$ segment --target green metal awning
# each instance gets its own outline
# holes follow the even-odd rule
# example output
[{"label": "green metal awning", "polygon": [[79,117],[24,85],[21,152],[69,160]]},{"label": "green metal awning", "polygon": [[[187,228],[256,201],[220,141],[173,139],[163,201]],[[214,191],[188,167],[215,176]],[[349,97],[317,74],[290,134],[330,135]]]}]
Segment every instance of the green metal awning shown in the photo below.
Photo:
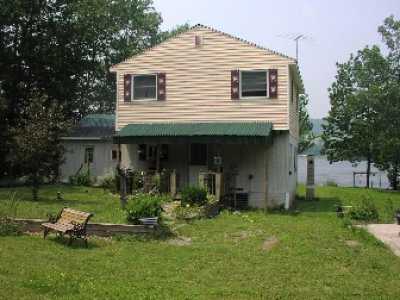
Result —
[{"label": "green metal awning", "polygon": [[272,132],[272,123],[268,122],[213,122],[211,123],[142,123],[128,124],[119,131],[114,138],[115,143],[207,143],[267,143]]}]

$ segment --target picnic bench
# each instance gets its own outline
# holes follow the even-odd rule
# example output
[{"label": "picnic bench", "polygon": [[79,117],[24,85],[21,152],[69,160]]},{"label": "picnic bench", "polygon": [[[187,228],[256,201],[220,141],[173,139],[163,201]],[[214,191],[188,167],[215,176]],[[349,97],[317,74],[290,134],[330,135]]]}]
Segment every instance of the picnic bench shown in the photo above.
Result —
[{"label": "picnic bench", "polygon": [[69,235],[69,240],[68,245],[70,245],[73,239],[80,238],[84,240],[86,246],[87,248],[87,238],[86,229],[88,221],[92,216],[92,213],[83,212],[68,208],[63,208],[56,218],[57,219],[41,224],[44,228],[44,240],[50,231],[54,231],[58,233],[62,236],[65,234]]}]

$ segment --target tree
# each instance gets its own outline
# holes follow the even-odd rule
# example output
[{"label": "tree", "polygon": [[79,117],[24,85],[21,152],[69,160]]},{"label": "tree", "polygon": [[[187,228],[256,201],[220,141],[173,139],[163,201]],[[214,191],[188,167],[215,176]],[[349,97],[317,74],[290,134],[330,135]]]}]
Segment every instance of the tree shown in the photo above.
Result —
[{"label": "tree", "polygon": [[303,94],[299,96],[299,133],[300,137],[299,146],[299,153],[303,153],[308,149],[313,146],[315,137],[312,131],[314,125],[311,123],[307,108],[309,100],[309,96],[307,94]]},{"label": "tree", "polygon": [[399,84],[392,81],[385,86],[383,93],[379,98],[380,103],[379,107],[380,109],[379,113],[380,121],[379,120],[380,127],[376,129],[380,131],[378,142],[380,147],[376,159],[376,164],[379,168],[387,171],[390,184],[393,189],[397,190],[399,186],[400,170],[400,91]]},{"label": "tree", "polygon": [[348,62],[341,64],[336,64],[338,69],[335,81],[329,90],[329,94],[331,102],[331,108],[323,128],[322,138],[324,142],[324,147],[323,151],[330,162],[343,160],[356,161],[366,160],[367,164],[366,175],[367,173],[366,187],[369,187],[370,170],[379,147],[378,141],[380,132],[376,129],[380,126],[381,119],[378,113],[379,101],[383,86],[388,79],[390,68],[387,60],[381,53],[377,46],[370,47],[372,48],[367,47],[362,50],[358,51],[357,55],[351,55]]},{"label": "tree", "polygon": [[44,179],[50,180],[58,175],[57,171],[59,166],[62,161],[63,152],[63,148],[60,142],[60,138],[67,127],[62,111],[57,105],[53,104],[49,106],[47,97],[38,95],[34,95],[30,105],[24,108],[27,116],[19,126],[12,129],[13,137],[13,150],[8,157],[12,163],[13,170],[18,170],[18,175],[26,176],[29,183],[32,187],[33,200],[37,200],[39,187],[43,182]]},{"label": "tree", "polygon": [[386,18],[383,25],[377,30],[381,33],[383,40],[386,44],[389,50],[388,59],[390,70],[389,75],[389,79],[383,87],[383,91],[379,101],[380,105],[380,109],[381,125],[379,129],[381,133],[379,141],[380,147],[377,157],[377,166],[384,170],[387,170],[390,183],[393,189],[397,190],[399,186],[400,170],[400,81],[400,20],[395,20],[393,16]]},{"label": "tree", "polygon": [[70,3],[71,9],[74,13],[76,29],[80,34],[80,47],[86,55],[84,74],[79,78],[77,99],[86,104],[82,114],[89,112],[114,112],[115,106],[115,76],[109,72],[110,67],[156,44],[159,40],[159,36],[165,35],[158,29],[162,21],[160,14],[153,8],[151,0],[138,0],[132,1],[120,0],[116,1],[102,0],[94,1],[78,1]]},{"label": "tree", "polygon": [[[66,0],[18,0],[12,1],[0,0],[0,92],[1,102],[0,113],[2,117],[0,147],[0,177],[11,171],[5,162],[10,162],[10,146],[20,131],[16,130],[30,118],[32,102],[43,96],[47,100],[42,104],[48,109],[57,108],[63,117],[63,121],[76,120],[91,112],[113,112],[115,104],[115,78],[109,71],[109,67],[159,42],[168,33],[160,31],[161,17],[153,8],[151,0],[115,0],[72,1]],[[13,172],[17,176],[15,162]],[[35,91],[34,97],[31,91]]]}]

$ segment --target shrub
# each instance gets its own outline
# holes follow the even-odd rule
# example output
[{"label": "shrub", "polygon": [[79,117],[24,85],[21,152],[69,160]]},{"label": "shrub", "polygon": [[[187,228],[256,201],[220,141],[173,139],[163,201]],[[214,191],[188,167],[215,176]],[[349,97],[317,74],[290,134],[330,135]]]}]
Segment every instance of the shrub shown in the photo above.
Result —
[{"label": "shrub", "polygon": [[350,209],[349,214],[350,218],[355,220],[364,221],[376,221],[379,219],[379,215],[378,210],[372,200],[368,197],[363,197],[363,198],[359,206],[354,207]]},{"label": "shrub", "polygon": [[18,199],[16,195],[16,193],[11,193],[8,198],[9,199],[5,200],[6,203],[4,209],[1,210],[0,217],[0,236],[14,235],[18,235],[22,232],[21,230],[21,226],[16,222],[11,218],[15,218],[17,214],[18,204],[19,204]]},{"label": "shrub", "polygon": [[92,181],[89,172],[79,172],[78,174],[69,176],[69,183],[73,185],[91,186],[92,185]]},{"label": "shrub", "polygon": [[0,217],[0,236],[14,236],[19,235],[22,233],[20,225],[13,220],[9,218],[5,217]]},{"label": "shrub", "polygon": [[338,187],[338,184],[333,180],[327,180],[326,185],[326,186],[331,187]]},{"label": "shrub", "polygon": [[133,223],[138,224],[140,218],[153,217],[160,217],[162,210],[161,206],[163,202],[167,201],[167,197],[159,195],[139,194],[135,194],[137,195],[132,196],[128,202],[126,207],[127,219],[128,221]]},{"label": "shrub", "polygon": [[101,182],[100,183],[100,187],[101,187],[106,190],[108,190],[113,193],[117,193],[119,189],[118,186],[119,183],[116,176],[112,174],[113,175],[108,175],[102,178]]},{"label": "shrub", "polygon": [[185,204],[194,205],[203,205],[208,202],[207,201],[207,193],[205,189],[193,186],[189,186],[184,188],[181,192],[181,197],[182,197],[181,201],[182,205],[187,205]]}]

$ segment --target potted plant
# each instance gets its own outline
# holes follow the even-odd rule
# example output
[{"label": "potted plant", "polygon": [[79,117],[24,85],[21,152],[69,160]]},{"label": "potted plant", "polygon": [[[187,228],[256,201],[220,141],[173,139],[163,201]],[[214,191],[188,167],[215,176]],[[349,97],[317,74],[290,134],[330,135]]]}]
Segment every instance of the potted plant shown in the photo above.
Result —
[{"label": "potted plant", "polygon": [[395,213],[395,217],[398,225],[400,225],[400,209],[397,209]]}]

